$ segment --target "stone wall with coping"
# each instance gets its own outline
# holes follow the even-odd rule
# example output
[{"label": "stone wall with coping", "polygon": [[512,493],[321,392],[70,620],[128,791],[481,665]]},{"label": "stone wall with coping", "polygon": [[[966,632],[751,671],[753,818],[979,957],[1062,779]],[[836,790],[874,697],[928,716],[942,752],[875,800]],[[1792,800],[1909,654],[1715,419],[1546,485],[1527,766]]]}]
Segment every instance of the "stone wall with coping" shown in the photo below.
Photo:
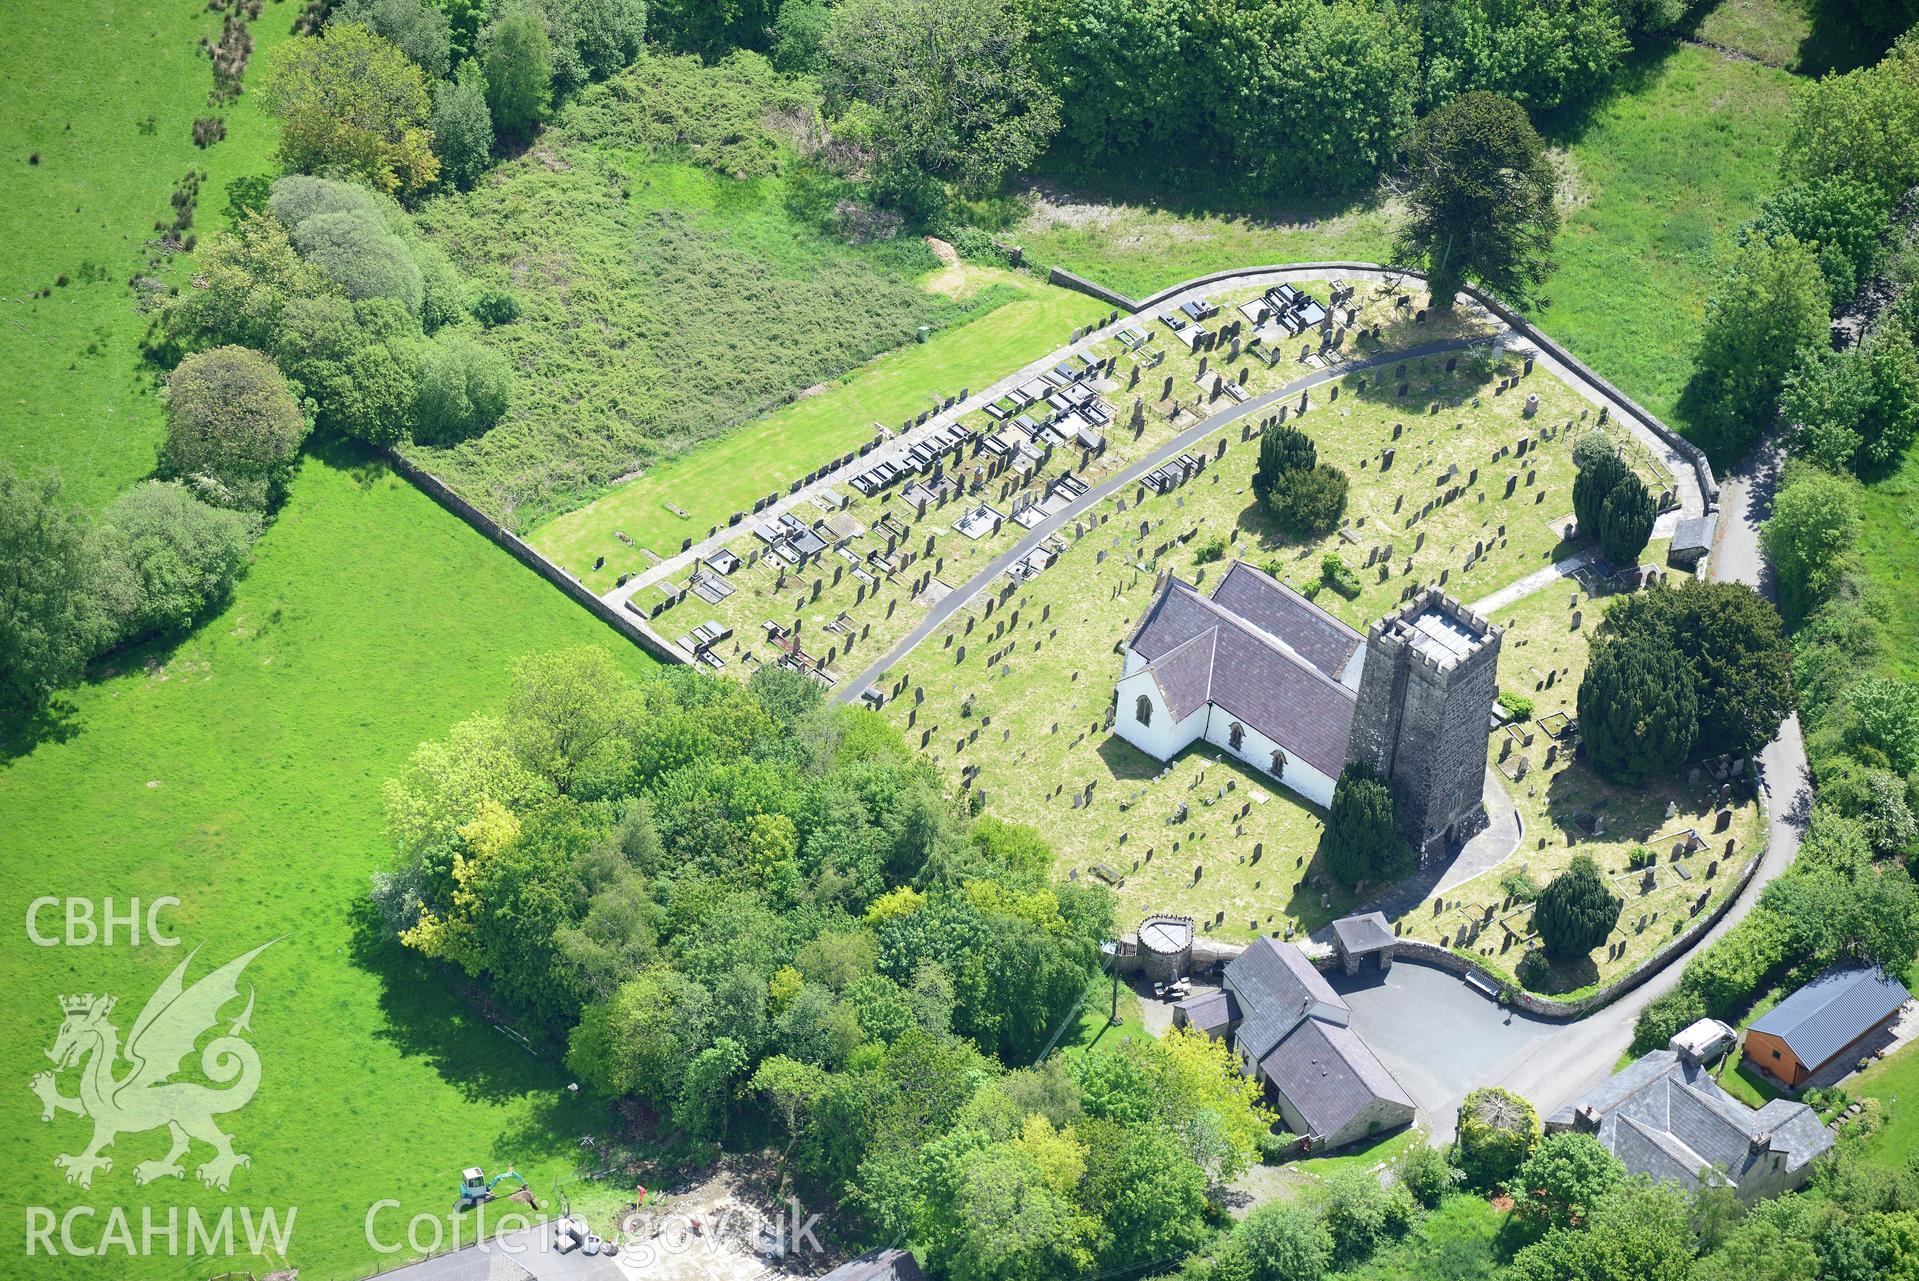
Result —
[{"label": "stone wall with coping", "polygon": [[[1708,511],[1717,509],[1719,487],[1709,462],[1702,451],[1543,332],[1495,298],[1468,283],[1461,291],[1617,404],[1681,456],[1693,469]],[[1277,271],[1387,271],[1424,281],[1423,272],[1377,263],[1337,260],[1232,268],[1202,275],[1167,287],[1134,304],[1124,296],[1061,268],[1052,268],[1051,281],[1140,313],[1151,310],[1165,300],[1194,288]]]},{"label": "stone wall with coping", "polygon": [[384,451],[388,464],[450,512],[462,519],[493,542],[654,658],[664,663],[687,664],[690,660],[676,646],[651,629],[643,620],[610,606],[571,575],[475,507],[434,474],[413,463],[395,450]]}]

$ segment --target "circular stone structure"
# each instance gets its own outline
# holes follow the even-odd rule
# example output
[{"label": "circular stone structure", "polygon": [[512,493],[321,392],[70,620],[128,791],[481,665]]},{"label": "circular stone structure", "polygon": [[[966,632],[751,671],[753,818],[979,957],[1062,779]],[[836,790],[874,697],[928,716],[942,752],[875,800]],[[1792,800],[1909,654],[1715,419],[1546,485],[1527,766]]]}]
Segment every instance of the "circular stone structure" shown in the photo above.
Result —
[{"label": "circular stone structure", "polygon": [[1170,982],[1182,976],[1190,969],[1195,922],[1191,916],[1163,913],[1145,917],[1138,930],[1138,949],[1141,960],[1141,971],[1150,980],[1156,982]]}]

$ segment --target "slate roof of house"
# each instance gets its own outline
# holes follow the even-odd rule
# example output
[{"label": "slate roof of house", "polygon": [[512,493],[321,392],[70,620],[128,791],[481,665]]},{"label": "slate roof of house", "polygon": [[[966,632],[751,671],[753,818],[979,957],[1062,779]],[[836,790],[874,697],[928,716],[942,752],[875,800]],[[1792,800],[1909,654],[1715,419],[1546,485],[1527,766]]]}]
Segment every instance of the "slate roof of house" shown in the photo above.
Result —
[{"label": "slate roof of house", "polygon": [[1786,1171],[1795,1171],[1830,1148],[1834,1141],[1809,1106],[1779,1098],[1754,1111],[1723,1091],[1704,1068],[1684,1060],[1671,1050],[1651,1052],[1614,1075],[1585,1098],[1562,1108],[1549,1119],[1555,1128],[1576,1127],[1580,1113],[1588,1109],[1598,1117],[1597,1137],[1634,1173],[1644,1173],[1662,1181],[1695,1182],[1717,1167],[1736,1188],[1771,1152],[1782,1154]]},{"label": "slate roof of house", "polygon": [[1265,574],[1237,562],[1222,576],[1211,597],[1170,576],[1127,644],[1143,658],[1177,720],[1210,702],[1326,775],[1336,777],[1345,763],[1355,704],[1355,691],[1341,683],[1364,641],[1360,635]]},{"label": "slate roof of house", "polygon": [[1315,1018],[1304,1020],[1259,1061],[1262,1074],[1300,1115],[1312,1136],[1330,1136],[1338,1133],[1376,1099],[1386,1099],[1412,1109],[1415,1104],[1354,1031],[1349,1028]]},{"label": "slate roof of house", "polygon": [[1189,1025],[1210,1035],[1218,1035],[1229,1025],[1238,1020],[1241,1012],[1237,1000],[1229,990],[1222,989],[1198,994],[1176,1003],[1176,1010],[1183,1012]]},{"label": "slate roof of house", "polygon": [[1322,1004],[1349,1017],[1351,1009],[1297,947],[1263,935],[1226,966],[1223,978],[1224,987],[1234,995],[1244,1019],[1236,1035],[1240,1049],[1256,1061],[1264,1058],[1316,1005]]},{"label": "slate roof of house", "polygon": [[1350,955],[1365,955],[1393,945],[1397,941],[1382,912],[1376,911],[1335,920],[1332,927],[1338,946],[1342,953]]},{"label": "slate roof of house", "polygon": [[819,1281],[923,1281],[923,1274],[914,1255],[909,1251],[901,1249],[880,1249],[846,1262],[820,1278]]},{"label": "slate roof of house", "polygon": [[1681,518],[1676,524],[1670,547],[1673,552],[1707,551],[1710,547],[1716,530],[1717,515],[1710,513],[1702,516]]},{"label": "slate roof of house", "polygon": [[1751,1030],[1777,1036],[1807,1068],[1818,1068],[1901,1007],[1911,997],[1905,986],[1875,966],[1830,970],[1811,980],[1751,1025]]}]

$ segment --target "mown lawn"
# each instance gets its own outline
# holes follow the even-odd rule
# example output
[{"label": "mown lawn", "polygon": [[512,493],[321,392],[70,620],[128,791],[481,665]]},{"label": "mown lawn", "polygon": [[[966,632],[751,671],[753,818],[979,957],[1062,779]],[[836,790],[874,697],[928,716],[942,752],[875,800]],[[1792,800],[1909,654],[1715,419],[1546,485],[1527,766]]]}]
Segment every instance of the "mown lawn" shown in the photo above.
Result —
[{"label": "mown lawn", "polygon": [[[1656,413],[1670,418],[1689,372],[1690,355],[1718,251],[1732,230],[1749,218],[1773,183],[1793,76],[1779,70],[1689,46],[1670,45],[1646,56],[1618,92],[1581,122],[1556,129],[1549,139],[1564,149],[1570,209],[1555,248],[1560,263],[1536,318],[1543,328]],[[1066,266],[1137,297],[1199,274],[1236,265],[1322,258],[1388,258],[1394,222],[1390,208],[1207,211],[1201,202],[1056,198],[1042,201],[1017,237],[1036,261]]]},{"label": "mown lawn", "polygon": [[1886,1122],[1882,1129],[1859,1144],[1859,1154],[1868,1162],[1895,1170],[1904,1170],[1919,1151],[1919,1124],[1913,1119],[1919,1112],[1919,1052],[1910,1044],[1843,1085],[1848,1094],[1855,1098],[1876,1098],[1885,1106]]},{"label": "mown lawn", "polygon": [[[73,502],[96,508],[151,469],[162,434],[160,410],[136,351],[145,324],[128,281],[148,268],[154,221],[171,218],[170,193],[189,168],[204,172],[193,230],[202,234],[225,223],[226,184],[235,177],[266,171],[278,139],[255,91],[217,109],[205,103],[213,82],[209,60],[196,48],[200,36],[217,37],[222,19],[201,0],[122,0],[90,9],[79,26],[73,4],[24,0],[8,6],[7,40],[0,42],[0,86],[8,145],[0,164],[8,194],[0,212],[0,386],[0,457],[28,470],[58,466]],[[270,0],[252,28],[254,45],[245,83],[257,87],[291,26],[296,8],[289,0]],[[204,150],[193,146],[193,121],[207,114],[225,119],[227,139]],[[187,259],[176,259],[156,273],[173,284],[184,278]]]},{"label": "mown lawn", "polygon": [[[11,1092],[0,1144],[14,1205],[131,1207],[137,1228],[139,1207],[298,1207],[290,1260],[315,1281],[359,1275],[394,1262],[365,1245],[361,1222],[375,1200],[399,1200],[383,1230],[420,1211],[444,1215],[463,1166],[518,1167],[545,1202],[557,1177],[576,1172],[581,1135],[606,1132],[607,1118],[563,1092],[569,1077],[491,1026],[450,986],[448,973],[406,955],[363,917],[367,879],[385,851],[379,790],[420,741],[501,700],[508,663],[530,649],[604,642],[636,671],[646,660],[548,586],[385,469],[347,456],[308,460],[231,608],[174,650],[135,655],[69,696],[57,731],[23,751],[16,740],[0,765],[0,866],[5,866],[6,974],[0,1029]],[[107,991],[120,998],[113,1018],[124,1036],[148,994],[191,947],[202,947],[193,977],[267,940],[277,940],[248,970],[262,1082],[254,1102],[225,1120],[239,1150],[252,1156],[224,1196],[194,1182],[192,1153],[185,1181],[134,1185],[133,1165],[164,1153],[163,1134],[123,1134],[89,1192],[66,1184],[52,1157],[85,1144],[85,1122],[68,1114],[45,1126],[26,1086],[60,1025],[60,996]],[[185,947],[32,948],[21,930],[29,900],[42,894],[126,901],[174,894],[182,903],[165,916]],[[118,1258],[49,1264],[60,1276],[200,1278],[227,1269],[226,1261]]]}]

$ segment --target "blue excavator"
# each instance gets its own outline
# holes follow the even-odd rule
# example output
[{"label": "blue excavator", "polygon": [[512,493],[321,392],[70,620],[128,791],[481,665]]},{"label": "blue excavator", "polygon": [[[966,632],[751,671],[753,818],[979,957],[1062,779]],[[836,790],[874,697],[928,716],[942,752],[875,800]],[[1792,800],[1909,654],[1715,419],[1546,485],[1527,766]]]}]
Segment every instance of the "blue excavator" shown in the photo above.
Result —
[{"label": "blue excavator", "polygon": [[491,1200],[496,1186],[503,1181],[510,1179],[518,1181],[523,1189],[528,1187],[526,1181],[511,1168],[488,1179],[480,1167],[472,1167],[463,1171],[456,1209],[463,1211]]}]

